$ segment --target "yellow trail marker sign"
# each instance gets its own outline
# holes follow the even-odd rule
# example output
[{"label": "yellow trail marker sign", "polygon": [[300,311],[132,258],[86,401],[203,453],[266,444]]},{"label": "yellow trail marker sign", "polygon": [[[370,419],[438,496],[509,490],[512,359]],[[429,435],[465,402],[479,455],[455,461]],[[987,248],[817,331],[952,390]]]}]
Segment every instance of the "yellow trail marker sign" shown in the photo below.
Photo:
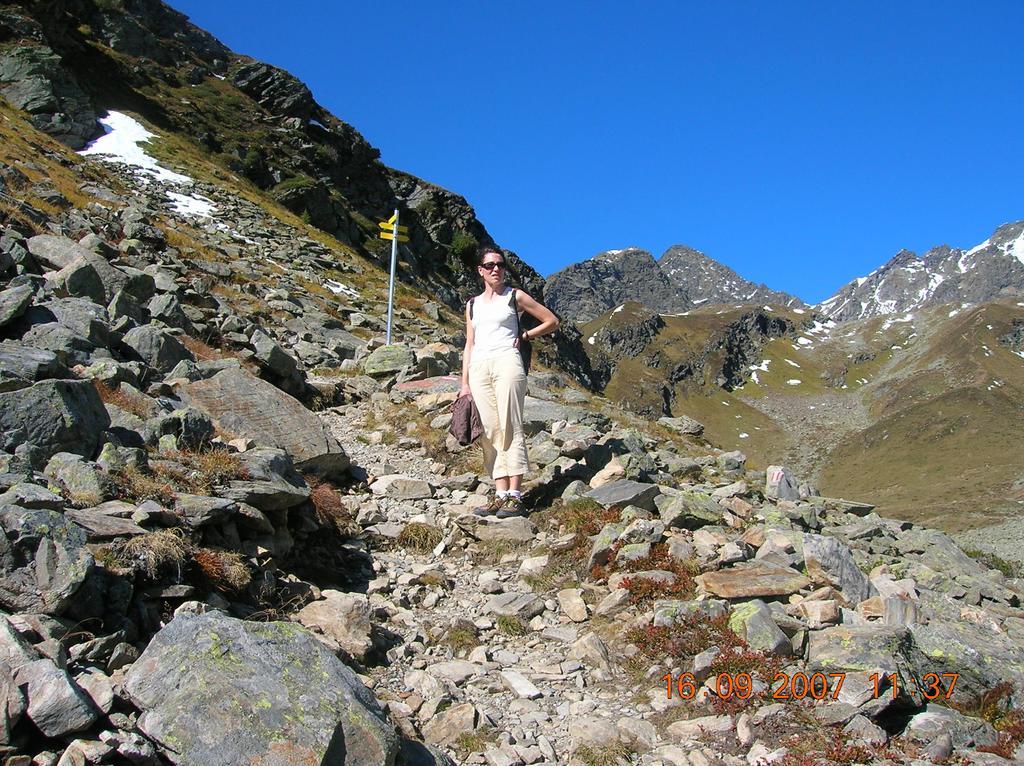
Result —
[{"label": "yellow trail marker sign", "polygon": [[379,222],[380,229],[385,230],[390,232],[397,228],[399,234],[408,234],[408,227],[400,225],[396,227],[393,222]]},{"label": "yellow trail marker sign", "polygon": [[[386,240],[392,240],[396,239],[395,235],[390,231],[380,231],[380,238]],[[397,241],[402,242],[408,242],[409,240],[408,235],[399,234],[397,237]]]}]

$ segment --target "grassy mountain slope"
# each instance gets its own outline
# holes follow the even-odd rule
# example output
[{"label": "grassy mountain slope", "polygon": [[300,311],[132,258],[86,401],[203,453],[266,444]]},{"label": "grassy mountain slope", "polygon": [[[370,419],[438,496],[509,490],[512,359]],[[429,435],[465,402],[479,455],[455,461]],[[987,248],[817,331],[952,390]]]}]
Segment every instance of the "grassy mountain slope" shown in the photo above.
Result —
[{"label": "grassy mountain slope", "polygon": [[658,316],[631,302],[583,327],[594,369],[602,370],[606,396],[648,416],[686,414],[704,423],[706,438],[721,447],[742,449],[756,464],[784,462],[828,494],[851,496],[878,504],[885,514],[921,520],[951,529],[974,526],[1021,509],[1013,485],[1024,473],[1024,359],[1014,342],[1024,324],[1024,306],[1011,300],[969,308],[937,307],[909,315],[830,325],[815,322],[809,315],[774,307],[718,307],[671,316]]}]

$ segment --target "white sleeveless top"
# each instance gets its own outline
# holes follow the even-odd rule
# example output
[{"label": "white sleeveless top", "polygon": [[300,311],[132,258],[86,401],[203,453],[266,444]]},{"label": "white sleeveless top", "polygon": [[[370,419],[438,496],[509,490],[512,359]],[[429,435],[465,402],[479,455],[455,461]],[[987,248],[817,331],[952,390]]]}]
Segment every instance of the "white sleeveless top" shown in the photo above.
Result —
[{"label": "white sleeveless top", "polygon": [[512,287],[506,287],[501,294],[497,296],[490,302],[484,301],[479,295],[474,299],[472,307],[472,324],[474,331],[474,341],[470,362],[476,362],[510,353],[518,354],[518,350],[513,345],[517,337],[517,318],[511,304]]}]

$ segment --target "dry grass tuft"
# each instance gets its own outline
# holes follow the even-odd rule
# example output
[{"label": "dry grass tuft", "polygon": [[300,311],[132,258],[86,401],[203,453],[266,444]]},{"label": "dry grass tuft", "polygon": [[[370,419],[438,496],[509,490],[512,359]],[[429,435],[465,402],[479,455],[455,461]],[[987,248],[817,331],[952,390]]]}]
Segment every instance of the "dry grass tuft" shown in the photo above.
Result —
[{"label": "dry grass tuft", "polygon": [[425,553],[430,551],[442,541],[443,535],[442,530],[435,526],[419,522],[413,522],[406,525],[399,534],[396,541],[399,546],[418,552]]},{"label": "dry grass tuft", "polygon": [[216,590],[227,593],[232,593],[240,591],[248,586],[252,580],[252,575],[241,554],[220,550],[205,548],[199,548],[193,555],[195,564],[201,574]]},{"label": "dry grass tuft", "polygon": [[220,448],[199,451],[185,450],[164,454],[165,461],[155,462],[149,470],[130,467],[110,472],[110,479],[118,495],[128,501],[139,502],[150,500],[166,505],[173,504],[176,493],[183,492],[191,494],[211,495],[216,487],[236,478],[245,479],[248,475],[238,455]]},{"label": "dry grass tuft", "polygon": [[211,346],[202,340],[186,334],[179,336],[179,340],[195,357],[198,361],[213,361],[226,358],[228,355],[218,349]]},{"label": "dry grass tuft", "polygon": [[322,525],[334,529],[340,534],[347,536],[354,536],[361,530],[350,510],[344,505],[340,494],[334,485],[318,476],[311,474],[302,476],[311,490],[310,498],[317,521]]},{"label": "dry grass tuft", "polygon": [[97,552],[97,559],[111,570],[125,575],[140,574],[152,580],[174,571],[179,579],[188,562],[192,549],[192,544],[179,529],[153,531],[146,534],[118,540],[100,547]]},{"label": "dry grass tuft", "polygon": [[174,502],[176,491],[174,484],[168,477],[158,475],[152,472],[142,470],[134,466],[128,467],[110,472],[109,477],[115,494],[120,498],[130,502],[140,503],[149,500],[165,505],[170,505]]},{"label": "dry grass tuft", "polygon": [[113,387],[102,381],[93,379],[93,385],[103,403],[113,405],[138,417],[145,419],[150,416],[151,405],[139,396],[125,392],[119,387]]}]

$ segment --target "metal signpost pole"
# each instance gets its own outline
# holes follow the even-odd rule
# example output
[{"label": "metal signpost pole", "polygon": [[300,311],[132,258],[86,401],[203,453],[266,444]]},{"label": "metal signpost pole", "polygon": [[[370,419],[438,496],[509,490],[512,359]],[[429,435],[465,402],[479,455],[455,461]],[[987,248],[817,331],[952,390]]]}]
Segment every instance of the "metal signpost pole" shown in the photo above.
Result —
[{"label": "metal signpost pole", "polygon": [[399,210],[395,209],[393,218],[390,220],[393,225],[392,234],[392,243],[390,267],[390,274],[388,298],[386,344],[391,345],[392,335],[393,303],[394,295],[398,245],[399,241],[399,226],[398,222]]}]

